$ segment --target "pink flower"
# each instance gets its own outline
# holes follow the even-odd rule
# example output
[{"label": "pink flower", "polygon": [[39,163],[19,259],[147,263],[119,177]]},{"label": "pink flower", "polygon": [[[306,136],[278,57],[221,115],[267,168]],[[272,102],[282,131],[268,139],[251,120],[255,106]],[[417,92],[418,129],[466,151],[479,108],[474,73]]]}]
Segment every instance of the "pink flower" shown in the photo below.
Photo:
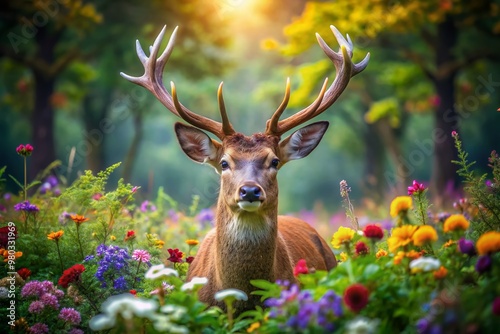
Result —
[{"label": "pink flower", "polygon": [[30,313],[39,314],[44,310],[45,306],[43,302],[38,300],[31,303],[28,310]]},{"label": "pink flower", "polygon": [[72,325],[76,325],[80,324],[81,321],[81,317],[79,312],[72,308],[62,308],[58,317],[67,323],[71,324]]},{"label": "pink flower", "polygon": [[16,152],[20,155],[26,157],[31,155],[33,151],[33,146],[29,144],[24,145],[20,144],[16,149]]},{"label": "pink flower", "polygon": [[133,251],[132,258],[137,261],[142,262],[149,262],[151,257],[149,253],[145,250],[139,249]]},{"label": "pink flower", "polygon": [[458,137],[458,135],[457,131],[453,130],[451,133],[451,136],[454,138]]},{"label": "pink flower", "polygon": [[47,325],[43,323],[37,323],[30,327],[30,333],[35,334],[47,334],[49,331],[49,329]]},{"label": "pink flower", "polygon": [[294,276],[298,276],[300,274],[306,274],[309,272],[308,269],[307,264],[305,259],[300,259],[294,268]]},{"label": "pink flower", "polygon": [[419,183],[415,180],[414,179],[412,186],[408,187],[408,195],[413,195],[414,193],[418,193],[416,194],[423,192],[425,189],[424,185],[420,183]]}]

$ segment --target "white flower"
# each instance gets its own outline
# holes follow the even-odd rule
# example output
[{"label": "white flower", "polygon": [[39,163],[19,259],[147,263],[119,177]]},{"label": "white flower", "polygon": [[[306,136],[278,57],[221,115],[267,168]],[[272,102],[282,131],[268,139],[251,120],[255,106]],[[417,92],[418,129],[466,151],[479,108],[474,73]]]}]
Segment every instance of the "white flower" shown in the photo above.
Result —
[{"label": "white flower", "polygon": [[205,277],[193,277],[190,282],[183,284],[181,288],[181,291],[187,291],[198,290],[196,289],[207,284],[208,283],[208,279]]},{"label": "white flower", "polygon": [[217,301],[220,301],[228,299],[233,299],[246,301],[248,298],[246,294],[242,291],[237,289],[226,289],[218,292],[214,296]]},{"label": "white flower", "polygon": [[101,309],[103,313],[92,318],[89,323],[90,328],[95,331],[113,328],[116,322],[116,317],[119,313],[124,319],[130,320],[135,316],[143,318],[155,319],[155,313],[158,307],[157,301],[139,298],[127,293],[119,295],[111,296],[102,304]]},{"label": "white flower", "polygon": [[379,321],[378,319],[370,319],[360,316],[359,316],[354,319],[348,322],[346,325],[347,334],[368,334],[375,333],[378,325]]},{"label": "white flower", "polygon": [[411,270],[413,273],[421,271],[427,272],[430,271],[434,271],[439,269],[441,265],[439,260],[431,257],[421,257],[419,258],[414,260],[410,262],[409,266]]},{"label": "white flower", "polygon": [[174,321],[178,321],[179,320],[187,313],[187,309],[185,307],[177,305],[168,304],[163,306],[160,309],[161,312],[169,315],[170,319]]},{"label": "white flower", "polygon": [[168,316],[166,315],[157,315],[154,321],[153,325],[156,330],[160,332],[168,333],[183,334],[189,334],[189,331],[187,327],[175,324],[170,321],[172,319]]},{"label": "white flower", "polygon": [[178,277],[179,276],[177,271],[173,269],[165,267],[163,264],[158,264],[160,265],[151,266],[147,272],[146,271],[145,278],[148,279],[155,279],[164,276],[174,276]]}]

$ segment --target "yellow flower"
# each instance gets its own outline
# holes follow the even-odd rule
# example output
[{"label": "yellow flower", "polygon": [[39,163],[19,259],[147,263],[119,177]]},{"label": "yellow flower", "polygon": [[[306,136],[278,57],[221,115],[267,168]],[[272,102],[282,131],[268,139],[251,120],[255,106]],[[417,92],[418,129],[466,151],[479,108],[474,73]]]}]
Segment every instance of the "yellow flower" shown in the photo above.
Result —
[{"label": "yellow flower", "polygon": [[390,253],[394,253],[399,248],[407,245],[412,242],[413,233],[417,230],[417,226],[409,225],[402,225],[404,226],[394,228],[391,233],[391,237],[387,240]]},{"label": "yellow flower", "polygon": [[348,257],[347,253],[343,252],[341,252],[340,255],[341,262],[346,262],[348,258]]},{"label": "yellow flower", "polygon": [[433,242],[438,240],[438,236],[436,230],[431,226],[427,225],[423,225],[418,228],[413,235],[412,239],[415,246],[422,246],[427,243]]},{"label": "yellow flower", "polygon": [[259,322],[255,322],[253,323],[248,327],[247,332],[247,333],[251,333],[260,327],[260,323]]},{"label": "yellow flower", "polygon": [[433,276],[437,279],[442,279],[446,277],[448,272],[448,270],[443,266],[441,266],[438,270],[434,271]]},{"label": "yellow flower", "polygon": [[349,243],[352,239],[354,237],[355,231],[349,228],[343,227],[341,226],[338,230],[338,231],[334,233],[331,243],[334,248],[340,248],[342,244]]},{"label": "yellow flower", "polygon": [[401,213],[405,213],[410,209],[412,208],[412,198],[409,196],[400,196],[398,197],[397,197],[391,202],[390,207],[390,214],[392,217],[396,217]]},{"label": "yellow flower", "polygon": [[489,231],[480,236],[476,243],[476,247],[480,255],[483,255],[500,251],[500,232],[493,231]]},{"label": "yellow flower", "polygon": [[155,247],[160,249],[163,248],[164,244],[165,244],[164,241],[160,240],[156,240],[154,244]]},{"label": "yellow flower", "polygon": [[376,253],[376,258],[380,258],[381,257],[389,255],[387,254],[389,253],[385,250],[381,249]]},{"label": "yellow flower", "polygon": [[449,240],[445,243],[443,245],[444,248],[450,247],[451,245],[455,244],[455,241],[450,239],[451,240]]},{"label": "yellow flower", "polygon": [[466,230],[469,226],[470,225],[468,221],[463,215],[459,214],[455,214],[448,217],[445,221],[443,227],[443,231],[446,233],[452,231],[462,230]]},{"label": "yellow flower", "polygon": [[400,264],[402,260],[403,260],[405,256],[405,252],[401,251],[399,251],[394,257],[394,264],[396,265]]},{"label": "yellow flower", "polygon": [[279,43],[276,40],[269,38],[262,41],[261,40],[260,46],[262,50],[271,50],[275,49],[279,47]]},{"label": "yellow flower", "polygon": [[58,241],[62,236],[64,233],[64,231],[62,230],[60,230],[56,232],[52,232],[48,234],[47,233],[47,238],[50,240]]},{"label": "yellow flower", "polygon": [[405,254],[405,256],[413,260],[418,258],[422,256],[424,252],[420,252],[413,250],[411,250]]},{"label": "yellow flower", "polygon": [[111,241],[115,241],[116,240],[116,236],[112,235],[111,234],[110,239]]},{"label": "yellow flower", "polygon": [[184,242],[188,245],[191,246],[195,246],[199,244],[199,241],[195,239],[188,239]]}]

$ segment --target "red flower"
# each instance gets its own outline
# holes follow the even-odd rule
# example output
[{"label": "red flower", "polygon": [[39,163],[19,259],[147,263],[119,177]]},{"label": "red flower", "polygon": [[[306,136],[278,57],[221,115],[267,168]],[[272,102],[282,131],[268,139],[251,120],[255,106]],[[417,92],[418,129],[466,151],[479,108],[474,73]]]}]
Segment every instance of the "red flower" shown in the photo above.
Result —
[{"label": "red flower", "polygon": [[345,304],[354,312],[358,312],[364,308],[367,305],[369,297],[369,290],[362,284],[357,283],[350,286],[345,290],[343,298]]},{"label": "red flower", "polygon": [[26,157],[31,155],[33,151],[33,146],[29,144],[24,145],[20,144],[16,149],[16,152],[20,155]]},{"label": "red flower", "polygon": [[368,253],[369,251],[369,250],[367,246],[364,242],[360,241],[356,243],[355,250],[355,251],[357,255],[363,255]]},{"label": "red flower", "polygon": [[131,240],[135,238],[136,237],[135,232],[136,231],[130,230],[129,230],[126,235],[124,239],[124,241]]},{"label": "red flower", "polygon": [[23,278],[25,280],[29,277],[31,276],[32,272],[27,268],[22,268],[17,271],[17,272],[21,278]]},{"label": "red flower", "polygon": [[170,256],[168,259],[170,261],[176,263],[181,263],[183,262],[182,257],[183,257],[183,253],[176,248],[177,249],[168,249]]},{"label": "red flower", "polygon": [[190,256],[186,258],[186,262],[190,264],[194,261],[194,257],[192,256]]},{"label": "red flower", "polygon": [[15,239],[17,239],[17,230],[15,226],[5,226],[0,228],[0,248],[7,248],[8,240],[13,237]]},{"label": "red flower", "polygon": [[496,316],[500,316],[500,296],[498,296],[494,299],[493,303],[492,308],[493,315],[494,313]]},{"label": "red flower", "polygon": [[408,187],[408,195],[413,195],[414,193],[418,193],[417,194],[422,192],[426,189],[425,188],[423,184],[419,183],[415,180],[413,180],[413,182],[412,186]]},{"label": "red flower", "polygon": [[77,264],[65,270],[62,275],[59,279],[58,284],[62,286],[63,288],[67,288],[69,284],[75,282],[79,280],[81,275],[85,270],[84,266],[80,264]]},{"label": "red flower", "polygon": [[373,224],[369,225],[366,225],[363,231],[365,236],[366,237],[372,239],[376,239],[380,240],[381,239],[384,237],[384,233],[381,227],[377,225]]},{"label": "red flower", "polygon": [[134,289],[130,290],[129,289],[129,293],[135,296],[137,295],[137,291]]},{"label": "red flower", "polygon": [[307,274],[308,272],[308,268],[305,259],[300,259],[295,266],[294,269],[293,274],[294,272],[294,276],[298,276],[300,274]]}]

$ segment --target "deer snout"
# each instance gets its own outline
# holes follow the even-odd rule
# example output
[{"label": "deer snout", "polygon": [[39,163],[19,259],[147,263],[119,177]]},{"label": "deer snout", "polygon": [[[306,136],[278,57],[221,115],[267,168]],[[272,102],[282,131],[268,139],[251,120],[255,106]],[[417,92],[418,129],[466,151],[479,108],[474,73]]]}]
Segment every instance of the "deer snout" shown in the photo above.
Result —
[{"label": "deer snout", "polygon": [[261,199],[262,191],[260,187],[255,185],[244,185],[240,188],[239,193],[239,197],[240,201],[246,201],[251,202],[260,201]]}]

